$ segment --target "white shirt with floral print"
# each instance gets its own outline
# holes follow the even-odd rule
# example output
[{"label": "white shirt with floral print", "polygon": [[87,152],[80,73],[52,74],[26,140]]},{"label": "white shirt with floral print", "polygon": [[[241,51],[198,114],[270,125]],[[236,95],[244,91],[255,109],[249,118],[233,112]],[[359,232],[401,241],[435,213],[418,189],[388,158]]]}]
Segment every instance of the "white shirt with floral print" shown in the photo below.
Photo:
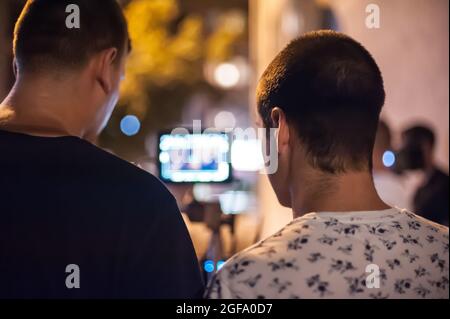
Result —
[{"label": "white shirt with floral print", "polygon": [[213,278],[207,292],[207,298],[381,298],[449,298],[449,232],[448,228],[434,223],[405,210],[394,208],[380,211],[333,213],[310,213],[294,220],[277,233],[231,258]]}]

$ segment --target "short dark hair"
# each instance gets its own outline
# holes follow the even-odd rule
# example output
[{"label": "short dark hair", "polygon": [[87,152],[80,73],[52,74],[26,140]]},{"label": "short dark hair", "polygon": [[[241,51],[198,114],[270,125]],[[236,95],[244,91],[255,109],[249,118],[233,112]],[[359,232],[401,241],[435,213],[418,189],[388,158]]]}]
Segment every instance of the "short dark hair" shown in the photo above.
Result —
[{"label": "short dark hair", "polygon": [[[16,24],[14,32],[14,55],[20,68],[26,71],[44,68],[77,68],[86,64],[92,55],[106,49],[114,47],[118,50],[118,61],[123,53],[128,39],[128,30],[126,20],[119,4],[114,0],[28,0]],[[77,5],[80,10],[80,28],[68,28],[65,23],[69,14],[65,11],[69,4]]]},{"label": "short dark hair", "polygon": [[424,125],[416,125],[407,129],[402,132],[402,137],[407,140],[416,143],[427,143],[433,148],[435,144],[435,138],[436,140],[435,134],[432,129]]},{"label": "short dark hair", "polygon": [[372,155],[378,120],[385,98],[382,75],[372,56],[362,45],[346,35],[337,32],[323,30],[308,33],[293,41],[276,57],[263,74],[257,90],[257,103],[259,112],[266,127],[272,127],[271,112],[274,107],[280,107],[285,113],[288,121],[294,125],[302,142],[305,146],[311,165],[323,171],[334,174],[348,170],[370,170],[372,163]]}]

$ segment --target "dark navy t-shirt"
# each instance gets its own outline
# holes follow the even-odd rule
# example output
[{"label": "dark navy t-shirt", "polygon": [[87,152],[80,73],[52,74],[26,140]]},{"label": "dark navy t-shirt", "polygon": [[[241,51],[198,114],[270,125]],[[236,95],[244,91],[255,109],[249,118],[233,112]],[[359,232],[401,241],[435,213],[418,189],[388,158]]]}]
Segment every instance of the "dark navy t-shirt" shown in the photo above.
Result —
[{"label": "dark navy t-shirt", "polygon": [[46,138],[0,131],[0,298],[200,298],[203,291],[203,283],[192,243],[173,196],[168,191],[157,179],[150,174],[96,147],[88,142],[75,137]]}]

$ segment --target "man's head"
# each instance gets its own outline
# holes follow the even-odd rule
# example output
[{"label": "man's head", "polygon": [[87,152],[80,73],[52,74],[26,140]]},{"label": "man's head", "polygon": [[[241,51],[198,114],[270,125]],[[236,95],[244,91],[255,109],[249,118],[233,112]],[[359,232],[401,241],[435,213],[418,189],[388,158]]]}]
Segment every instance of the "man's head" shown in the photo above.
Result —
[{"label": "man's head", "polygon": [[408,159],[409,165],[406,166],[412,166],[412,168],[416,168],[431,169],[434,165],[434,157],[433,155],[435,143],[435,135],[432,129],[424,125],[417,125],[407,129],[402,132],[402,148],[403,152]]},{"label": "man's head", "polygon": [[380,112],[384,103],[385,95],[381,73],[370,53],[360,44],[347,36],[331,31],[310,32],[293,41],[276,57],[263,74],[257,90],[257,105],[264,127],[277,127],[278,151],[278,171],[269,176],[278,198],[283,205],[290,206],[289,181],[292,174],[298,167],[306,167],[311,171],[332,177],[336,175],[354,171],[371,171],[372,153]]},{"label": "man's head", "polygon": [[375,142],[373,154],[373,167],[374,171],[378,170],[382,170],[386,169],[383,163],[383,156],[386,151],[392,151],[392,136],[391,131],[388,125],[384,120],[380,120],[378,125],[378,129],[377,129]]},{"label": "man's head", "polygon": [[[69,79],[73,88],[78,88],[84,105],[80,105],[80,116],[84,117],[87,130],[94,130],[96,134],[102,129],[110,115],[117,101],[119,84],[124,72],[125,59],[130,47],[126,20],[118,3],[114,0],[93,1],[89,0],[28,0],[16,24],[14,35],[14,49],[15,65],[18,81],[29,81],[29,79],[52,78],[60,80]],[[79,29],[67,23],[78,17],[70,15],[79,13]],[[75,6],[77,11],[72,11]]]}]

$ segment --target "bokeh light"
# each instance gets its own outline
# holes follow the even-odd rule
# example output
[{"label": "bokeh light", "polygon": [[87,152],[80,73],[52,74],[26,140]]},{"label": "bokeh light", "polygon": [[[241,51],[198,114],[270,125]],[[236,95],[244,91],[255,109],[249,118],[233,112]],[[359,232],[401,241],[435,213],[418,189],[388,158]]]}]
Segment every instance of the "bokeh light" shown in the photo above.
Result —
[{"label": "bokeh light", "polygon": [[239,68],[235,65],[231,63],[222,63],[217,66],[214,73],[214,78],[218,85],[222,87],[223,88],[233,88],[239,83],[241,75],[240,74]]},{"label": "bokeh light", "polygon": [[204,263],[204,270],[209,273],[214,272],[215,268],[214,261],[210,260],[206,260]]},{"label": "bokeh light", "polygon": [[389,150],[384,152],[382,160],[384,166],[389,168],[393,166],[395,164],[396,160],[395,154],[391,151]]},{"label": "bokeh light", "polygon": [[120,127],[122,133],[128,136],[132,136],[136,135],[139,131],[141,126],[141,124],[139,120],[136,116],[132,115],[127,115],[121,120]]},{"label": "bokeh light", "polygon": [[217,269],[218,271],[222,268],[225,263],[225,262],[221,260],[217,262]]},{"label": "bokeh light", "polygon": [[230,129],[235,127],[236,123],[236,118],[233,113],[226,111],[221,111],[215,116],[214,120],[215,128],[220,129]]}]

